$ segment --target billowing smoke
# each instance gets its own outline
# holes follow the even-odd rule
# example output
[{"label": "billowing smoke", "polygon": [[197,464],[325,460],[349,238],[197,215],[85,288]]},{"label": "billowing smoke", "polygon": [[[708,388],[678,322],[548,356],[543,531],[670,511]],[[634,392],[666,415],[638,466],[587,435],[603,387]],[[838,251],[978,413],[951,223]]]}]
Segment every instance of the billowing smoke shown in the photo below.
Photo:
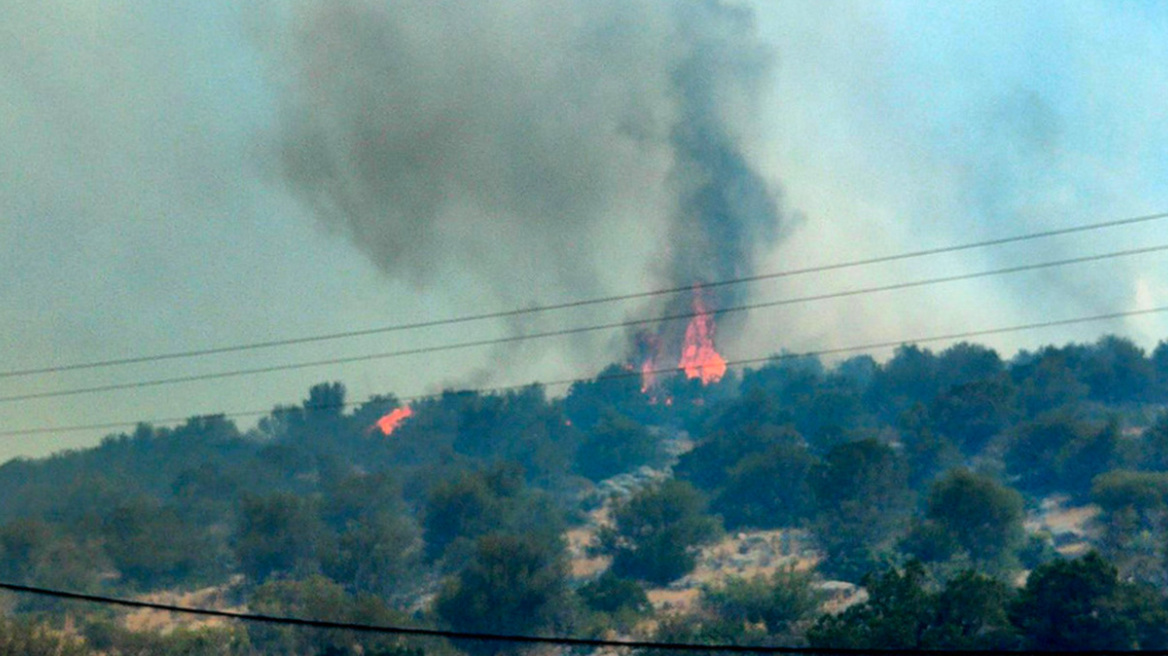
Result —
[{"label": "billowing smoke", "polygon": [[[537,251],[552,251],[556,260],[568,256],[557,275],[588,274],[615,233],[596,234],[596,229],[620,227],[633,236],[646,229],[658,230],[667,280],[680,283],[740,275],[751,270],[757,250],[773,241],[779,223],[775,201],[742,152],[739,142],[751,132],[754,106],[772,59],[756,38],[750,11],[716,2],[567,0],[456,2],[379,2],[350,0],[309,4],[297,12],[299,33],[285,55],[289,114],[282,140],[284,171],[289,183],[315,206],[326,221],[350,235],[387,272],[425,285],[452,259],[507,275]],[[643,185],[659,183],[666,195]]]},{"label": "billowing smoke", "polygon": [[[424,289],[458,271],[512,304],[535,302],[550,291],[563,298],[659,285],[684,285],[747,275],[778,235],[780,220],[775,194],[753,168],[741,145],[754,133],[759,97],[771,72],[772,54],[758,41],[751,10],[715,0],[481,0],[476,2],[305,0],[294,13],[295,38],[284,40],[275,60],[284,91],[284,122],[279,138],[283,178],[330,227],[350,237],[385,273]],[[732,298],[719,288],[709,304],[722,307]],[[687,297],[675,306],[688,311]]]}]

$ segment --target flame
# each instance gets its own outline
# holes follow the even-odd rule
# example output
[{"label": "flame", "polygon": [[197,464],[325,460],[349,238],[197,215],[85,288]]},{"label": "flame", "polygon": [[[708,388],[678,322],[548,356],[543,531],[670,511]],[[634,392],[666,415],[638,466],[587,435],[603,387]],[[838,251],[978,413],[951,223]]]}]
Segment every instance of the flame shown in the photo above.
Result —
[{"label": "flame", "polygon": [[404,406],[396,409],[385,415],[378,420],[375,425],[380,429],[385,436],[391,435],[402,423],[407,418],[413,415],[412,409],[408,406]]},{"label": "flame", "polygon": [[681,358],[678,366],[685,371],[687,378],[699,378],[703,385],[718,382],[724,375],[727,368],[726,361],[715,349],[713,341],[715,329],[713,316],[704,304],[700,288],[695,288],[693,300],[693,308],[695,315],[687,326]]},{"label": "flame", "polygon": [[656,375],[652,358],[644,360],[641,366],[641,375],[642,381],[641,392],[647,394],[656,384]]},{"label": "flame", "polygon": [[641,391],[645,394],[649,394],[657,388],[657,362],[661,354],[662,346],[660,337],[647,331],[642,331],[637,336],[637,347],[642,359],[639,368],[642,382]]}]

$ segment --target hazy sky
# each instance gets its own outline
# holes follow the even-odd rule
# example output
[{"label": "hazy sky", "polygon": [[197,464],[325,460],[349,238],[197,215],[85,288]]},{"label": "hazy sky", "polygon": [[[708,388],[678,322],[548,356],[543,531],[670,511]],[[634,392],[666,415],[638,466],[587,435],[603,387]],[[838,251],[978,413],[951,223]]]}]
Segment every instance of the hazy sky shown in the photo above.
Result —
[{"label": "hazy sky", "polygon": [[[686,212],[709,176],[701,165],[713,155],[741,157],[746,177],[734,177],[735,261],[753,271],[772,271],[1168,210],[1168,11],[1162,3],[760,2],[747,12],[653,0],[519,0],[475,3],[278,0],[247,3],[60,0],[0,1],[0,353],[0,372],[357,329],[652,288],[717,258]],[[719,346],[728,359],[909,338],[1168,304],[1164,254],[1056,270],[755,312]],[[478,349],[199,383],[0,404],[0,429],[7,430],[243,411],[299,401],[313,382],[343,380],[355,400],[386,391],[408,396],[452,385],[497,385],[592,374],[625,354],[626,335],[608,333],[505,350]],[[530,323],[492,322],[144,365],[0,379],[1,396],[370,353],[644,316],[655,306],[635,304],[548,315]],[[748,295],[756,301],[1168,243],[1168,222],[753,286]],[[1005,351],[1120,332],[1152,347],[1168,326],[1160,316],[981,339]],[[93,444],[103,430],[0,438],[0,459]],[[686,129],[717,145],[710,153],[686,145]]]}]

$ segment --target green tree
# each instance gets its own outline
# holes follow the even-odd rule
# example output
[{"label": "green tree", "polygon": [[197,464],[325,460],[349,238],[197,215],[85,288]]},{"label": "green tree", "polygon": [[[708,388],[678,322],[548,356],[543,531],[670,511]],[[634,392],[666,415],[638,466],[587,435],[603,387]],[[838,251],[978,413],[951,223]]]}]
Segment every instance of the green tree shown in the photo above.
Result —
[{"label": "green tree", "polygon": [[642,586],[634,580],[620,578],[608,569],[600,577],[580,587],[578,594],[587,607],[598,612],[613,613],[629,610],[641,613],[650,610],[650,602]]},{"label": "green tree", "polygon": [[903,448],[902,452],[909,468],[908,478],[910,487],[914,490],[921,490],[926,487],[940,474],[960,464],[963,458],[959,449],[950,438],[937,432],[927,409],[923,404],[918,403],[906,410],[898,417],[897,426]]},{"label": "green tree", "polygon": [[[1168,412],[1162,412],[1157,417],[1155,422],[1142,435],[1135,450],[1135,460],[1139,469],[1161,472],[1168,471]],[[1168,354],[1168,344],[1164,351]]]},{"label": "green tree", "polygon": [[993,380],[1003,372],[1004,366],[1000,356],[996,351],[988,347],[967,342],[962,342],[947,348],[937,356],[936,364],[937,380],[939,389],[948,389],[952,387],[965,385],[979,381]]},{"label": "green tree", "polygon": [[933,615],[930,625],[922,634],[922,645],[931,649],[955,649],[1008,650],[1017,646],[1018,639],[1016,631],[1009,621],[1008,610],[1013,597],[1012,590],[1001,580],[989,577],[971,570],[965,570],[946,583],[944,588],[935,598]]},{"label": "green tree", "polygon": [[101,533],[104,539],[104,549],[124,579],[132,585],[146,589],[204,580],[226,573],[225,553],[220,552],[217,544],[199,527],[184,523],[175,508],[162,506],[150,500],[139,499],[112,509],[102,522]]},{"label": "green tree", "polygon": [[923,560],[944,560],[961,554],[979,568],[1004,573],[1016,565],[1016,555],[1023,542],[1023,500],[1020,494],[989,477],[959,468],[933,484],[928,497],[924,521],[917,524],[906,540],[905,547],[910,554]]},{"label": "green tree", "polygon": [[[256,588],[249,600],[249,607],[256,613],[277,616],[305,617],[342,623],[407,626],[411,623],[400,613],[391,609],[380,599],[371,595],[350,595],[339,585],[323,576],[314,575],[305,579],[272,581]],[[411,646],[405,638],[339,630],[326,630],[304,627],[259,624],[249,627],[252,645],[259,654],[350,656],[380,654],[399,656],[421,656],[421,650]]]},{"label": "green tree", "polygon": [[938,394],[929,406],[929,415],[934,431],[953,440],[966,455],[975,455],[981,452],[989,442],[1009,425],[1014,415],[1014,390],[1008,378],[1000,377],[956,385]]},{"label": "green tree", "polygon": [[[456,576],[447,581],[434,603],[435,612],[446,624],[459,631],[491,633],[535,633],[563,629],[567,618],[563,617],[568,597],[565,562],[562,544],[552,545],[528,536],[494,533],[480,537],[476,542],[474,553],[468,565]],[[475,653],[498,653],[510,648],[503,643],[480,642],[464,644],[464,648]]]},{"label": "green tree", "polygon": [[1101,338],[1088,350],[1088,356],[1081,365],[1080,379],[1088,385],[1091,398],[1108,403],[1116,403],[1146,399],[1151,391],[1154,378],[1154,371],[1143,350],[1129,339],[1109,335]]},{"label": "green tree", "polygon": [[1112,471],[1094,478],[1091,499],[1101,510],[1100,522],[1103,527],[1101,550],[1118,568],[1122,576],[1162,586],[1168,582],[1168,479],[1168,472],[1151,472]]},{"label": "green tree", "polygon": [[866,602],[851,607],[841,614],[821,616],[808,633],[808,639],[813,647],[856,649],[918,649],[923,647],[922,640],[924,632],[931,623],[933,614],[933,600],[925,588],[926,572],[919,562],[910,562],[902,572],[892,568],[880,576],[868,573],[862,582],[870,595]]},{"label": "green tree", "polygon": [[584,607],[594,613],[589,623],[588,634],[601,635],[607,630],[613,628],[623,632],[628,632],[642,619],[651,612],[652,606],[642,586],[636,581],[619,577],[610,570],[606,570],[600,577],[583,585],[577,590],[577,594]]},{"label": "green tree", "polygon": [[1088,385],[1079,379],[1073,365],[1074,361],[1067,349],[1045,348],[1037,354],[1020,353],[1011,368],[1011,376],[1017,383],[1019,405],[1025,415],[1032,417],[1076,405],[1086,399],[1089,391]]},{"label": "green tree", "polygon": [[1097,475],[1119,466],[1124,458],[1118,425],[1113,421],[1098,427],[1069,414],[1060,413],[1044,416],[1018,425],[1012,433],[1003,457],[1007,473],[1016,479],[1017,488],[1029,494],[1039,496],[1066,491],[1079,499],[1084,499],[1089,493],[1091,480]]},{"label": "green tree", "polygon": [[722,516],[726,527],[730,529],[741,527],[766,528],[798,526],[811,516],[814,506],[809,481],[810,472],[816,460],[803,445],[780,443],[762,452],[745,456],[728,471],[724,485],[717,491],[711,504],[711,509]]},{"label": "green tree", "polygon": [[1149,607],[1149,597],[1140,594],[1137,586],[1121,583],[1115,568],[1095,551],[1077,560],[1056,560],[1035,568],[1011,609],[1011,620],[1022,632],[1028,648],[1041,650],[1144,649],[1162,648],[1156,623],[1164,621],[1163,612],[1156,606]]},{"label": "green tree", "polygon": [[[108,559],[93,541],[83,541],[62,531],[57,527],[39,520],[16,520],[0,527],[0,580],[23,584],[91,592],[98,589],[99,577],[108,566]],[[49,599],[27,596],[19,601],[20,609],[42,609],[56,607],[60,603]]]},{"label": "green tree", "polygon": [[913,560],[901,571],[891,569],[880,576],[868,575],[863,582],[869,593],[868,601],[850,607],[839,615],[822,615],[808,632],[808,639],[812,646],[822,648],[919,650],[924,649],[1007,650],[1018,644],[1006,610],[1011,599],[1009,588],[1002,582],[971,571],[963,572],[948,582],[940,592],[930,592],[924,566]]},{"label": "green tree", "polygon": [[579,474],[594,481],[598,481],[636,468],[648,462],[656,455],[658,441],[644,426],[629,418],[618,414],[614,411],[605,411],[591,429],[586,432],[577,452],[574,467]]},{"label": "green tree", "polygon": [[243,498],[241,506],[239,525],[237,530],[235,549],[241,570],[253,583],[261,583],[274,575],[307,575],[317,570],[320,547],[325,533],[314,504],[308,500],[284,492],[268,496]]},{"label": "green tree", "polygon": [[386,598],[400,598],[408,594],[419,577],[422,543],[419,529],[401,499],[400,487],[386,474],[352,476],[342,480],[327,490],[322,503],[322,518],[335,537],[325,547],[321,557],[321,565],[324,573],[353,593],[366,592]]},{"label": "green tree", "polygon": [[700,430],[701,437],[695,448],[682,455],[674,468],[675,476],[708,493],[713,493],[728,484],[733,469],[749,457],[757,457],[773,448],[782,446],[803,447],[804,439],[789,423],[790,413],[782,408],[775,397],[758,387],[751,387],[738,400],[728,403],[713,415]]},{"label": "green tree", "polygon": [[615,509],[613,515],[614,526],[601,532],[601,547],[613,556],[613,570],[617,575],[663,584],[670,582],[692,570],[696,562],[694,551],[696,547],[714,538],[720,530],[715,519],[705,514],[705,503],[700,493],[686,482],[671,479],[659,485],[641,490]]},{"label": "green tree", "polygon": [[827,558],[820,568],[830,575],[854,581],[877,565],[877,554],[890,548],[895,537],[904,527],[913,498],[907,484],[907,468],[902,457],[891,448],[872,439],[866,439],[839,445],[827,453],[822,462],[813,468],[811,478],[817,509],[812,529]]},{"label": "green tree", "polygon": [[898,347],[892,358],[885,363],[877,372],[867,393],[869,403],[880,410],[887,418],[893,418],[916,403],[928,404],[940,389],[937,374],[937,358],[930,350],[921,348],[916,345],[904,345]]},{"label": "green tree", "polygon": [[459,470],[436,484],[430,491],[422,512],[426,559],[432,562],[442,560],[448,569],[456,569],[465,563],[476,539],[490,532],[526,533],[547,542],[558,540],[563,528],[563,515],[545,495],[525,485],[523,469],[515,463],[499,463],[486,470]]},{"label": "green tree", "polygon": [[91,653],[90,649],[74,637],[55,630],[46,624],[33,621],[29,619],[18,619],[0,618],[0,654],[19,654],[23,656],[80,656]]},{"label": "green tree", "polygon": [[784,634],[789,632],[794,624],[810,616],[819,608],[820,596],[812,587],[810,574],[787,569],[778,571],[768,577],[758,576],[751,579],[732,577],[726,580],[723,585],[703,590],[702,599],[703,604],[722,619],[735,624],[741,628],[762,623],[769,634]]}]

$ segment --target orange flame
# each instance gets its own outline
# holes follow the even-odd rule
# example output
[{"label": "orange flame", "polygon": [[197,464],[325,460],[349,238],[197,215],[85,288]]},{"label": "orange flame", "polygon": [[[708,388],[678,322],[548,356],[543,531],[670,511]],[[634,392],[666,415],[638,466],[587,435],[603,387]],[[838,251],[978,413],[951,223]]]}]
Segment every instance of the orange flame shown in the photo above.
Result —
[{"label": "orange flame", "polygon": [[718,382],[724,375],[727,368],[726,361],[715,349],[713,341],[715,329],[713,317],[705,305],[699,288],[695,288],[693,300],[693,308],[695,315],[687,326],[681,358],[678,366],[685,371],[687,378],[699,378],[703,385]]},{"label": "orange flame", "polygon": [[380,418],[376,423],[376,427],[380,429],[385,436],[391,435],[402,423],[407,418],[413,415],[412,409],[408,406],[404,406],[394,410]]},{"label": "orange flame", "polygon": [[642,393],[648,393],[656,384],[656,375],[652,358],[644,360],[641,366],[642,385],[641,390]]},{"label": "orange flame", "polygon": [[643,331],[637,334],[637,347],[642,359],[639,369],[642,383],[641,389],[642,393],[648,394],[657,388],[657,362],[661,354],[662,346],[660,338],[656,335],[647,331]]}]

